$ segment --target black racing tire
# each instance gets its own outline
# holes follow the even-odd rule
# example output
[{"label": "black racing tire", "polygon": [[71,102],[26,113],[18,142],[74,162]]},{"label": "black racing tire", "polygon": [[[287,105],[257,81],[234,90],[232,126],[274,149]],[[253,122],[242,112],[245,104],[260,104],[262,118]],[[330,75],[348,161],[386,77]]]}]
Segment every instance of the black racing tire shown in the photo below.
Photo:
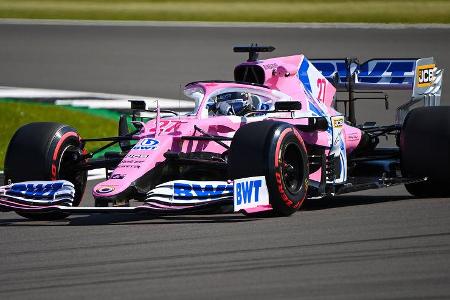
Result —
[{"label": "black racing tire", "polygon": [[402,175],[411,178],[419,178],[428,177],[427,181],[405,184],[406,189],[413,195],[419,197],[446,197],[450,196],[450,176],[447,174],[450,169],[450,106],[444,106],[442,107],[422,107],[411,110],[406,117],[400,133],[400,147]]},{"label": "black racing tire", "polygon": [[[38,122],[25,125],[18,129],[13,136],[10,142],[6,153],[4,175],[5,184],[35,180],[58,180],[62,179],[67,180],[73,183],[75,188],[75,194],[73,206],[79,206],[86,186],[87,176],[87,171],[77,170],[76,166],[79,162],[74,161],[75,157],[79,157],[82,153],[80,138],[76,130],[69,126],[57,123],[47,122]],[[44,213],[20,213],[18,214],[30,219],[39,220],[52,220],[66,218],[67,214],[59,212],[46,212]]]},{"label": "black racing tire", "polygon": [[255,176],[265,176],[269,195],[269,201],[273,209],[273,214],[277,216],[289,216],[299,209],[306,197],[307,193],[309,172],[308,171],[308,159],[306,149],[302,138],[297,130],[289,124],[283,122],[267,121],[261,121],[247,124],[241,127],[234,136],[230,146],[228,161],[228,172],[231,179],[236,179]]},{"label": "black racing tire", "polygon": [[423,182],[419,182],[415,183],[405,184],[406,189],[410,194],[420,198],[433,198],[446,197],[450,197],[450,186],[441,184],[443,183],[434,181],[432,178],[428,180]]}]

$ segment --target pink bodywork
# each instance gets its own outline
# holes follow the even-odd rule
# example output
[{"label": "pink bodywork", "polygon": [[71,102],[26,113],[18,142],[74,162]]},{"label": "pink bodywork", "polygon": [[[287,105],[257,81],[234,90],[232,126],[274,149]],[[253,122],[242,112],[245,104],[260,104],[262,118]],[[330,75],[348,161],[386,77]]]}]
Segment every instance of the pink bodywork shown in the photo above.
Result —
[{"label": "pink bodywork", "polygon": [[[336,91],[332,84],[328,81],[309,63],[308,74],[310,78],[310,95],[305,91],[305,87],[300,78],[299,71],[303,63],[307,64],[308,62],[303,55],[294,55],[295,56],[282,57],[243,63],[239,66],[256,65],[264,70],[265,79],[264,84],[269,88],[236,83],[206,82],[198,82],[187,85],[185,89],[197,89],[202,91],[203,96],[196,106],[196,111],[192,114],[174,117],[156,118],[144,124],[142,130],[132,139],[139,140],[114,171],[110,179],[96,185],[93,191],[93,196],[105,198],[114,196],[124,191],[136,180],[165,160],[164,154],[168,151],[181,152],[193,152],[204,151],[222,153],[227,149],[217,143],[210,141],[203,141],[181,140],[182,136],[202,135],[198,132],[195,132],[194,125],[213,135],[232,137],[238,128],[247,123],[266,119],[279,120],[295,125],[307,125],[307,118],[291,118],[291,113],[283,113],[286,115],[269,115],[250,117],[228,116],[208,116],[206,105],[210,96],[223,90],[240,88],[270,96],[273,101],[281,100],[298,101],[303,105],[299,114],[309,114],[311,105],[319,108],[322,112],[329,116],[341,115],[331,107]],[[347,155],[359,144],[361,137],[361,131],[344,123],[343,128]],[[310,133],[299,132],[306,143],[330,147],[329,131],[317,131]],[[159,143],[154,149],[137,149],[146,138],[156,139]],[[320,172],[316,172],[310,175],[310,179],[320,181]]]}]

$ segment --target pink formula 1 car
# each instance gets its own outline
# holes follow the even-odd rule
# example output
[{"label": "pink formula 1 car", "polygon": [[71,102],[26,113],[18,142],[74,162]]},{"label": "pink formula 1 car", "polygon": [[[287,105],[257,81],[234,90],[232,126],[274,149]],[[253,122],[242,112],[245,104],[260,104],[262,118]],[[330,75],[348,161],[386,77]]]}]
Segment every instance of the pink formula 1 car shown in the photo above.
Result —
[{"label": "pink formula 1 car", "polygon": [[[202,81],[187,84],[183,93],[195,102],[195,109],[186,115],[158,108],[152,110],[145,100],[131,100],[133,130],[129,130],[126,115],[121,117],[118,137],[84,139],[70,126],[53,123],[32,123],[19,128],[10,142],[5,161],[5,186],[0,188],[0,209],[13,211],[32,219],[58,219],[73,213],[102,212],[146,212],[157,215],[218,210],[268,215],[287,216],[299,210],[305,199],[401,184],[405,184],[408,191],[417,196],[449,196],[450,107],[439,107],[442,72],[435,67],[433,58],[411,59],[374,59],[361,64],[354,59],[331,59],[309,60],[302,55],[259,60],[258,53],[273,51],[273,47],[252,46],[248,47],[234,47],[235,52],[249,52],[249,59],[234,69],[235,81]],[[381,126],[369,121],[357,126],[355,114],[355,102],[362,99],[381,99],[387,102],[387,97],[379,97],[377,90],[409,89],[413,91],[411,99],[397,109],[397,124]],[[96,207],[79,207],[86,185],[87,170],[106,167],[107,179],[97,184],[92,191]],[[387,149],[378,147],[379,136],[392,135],[396,137],[398,147]],[[84,151],[85,144],[92,141],[109,141],[107,145],[92,153]],[[121,152],[106,152],[102,158],[93,158],[94,154],[116,143],[120,145]],[[346,93],[345,99],[337,98],[338,91]],[[139,201],[140,205],[130,205],[130,200]],[[151,111],[153,118],[145,118]],[[412,109],[417,104],[424,106]]]}]

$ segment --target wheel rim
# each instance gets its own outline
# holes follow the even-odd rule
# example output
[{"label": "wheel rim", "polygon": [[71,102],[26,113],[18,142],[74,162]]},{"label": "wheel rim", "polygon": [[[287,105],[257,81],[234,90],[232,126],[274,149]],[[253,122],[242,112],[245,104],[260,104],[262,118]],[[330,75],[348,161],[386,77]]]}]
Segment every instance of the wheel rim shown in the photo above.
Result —
[{"label": "wheel rim", "polygon": [[285,150],[283,151],[281,164],[281,172],[283,184],[288,191],[292,194],[295,194],[299,192],[302,186],[303,178],[301,171],[302,161],[302,157],[301,152],[298,146],[294,143],[286,144]]},{"label": "wheel rim", "polygon": [[58,179],[67,180],[74,184],[76,193],[75,194],[75,199],[73,205],[78,206],[84,191],[85,175],[86,177],[85,171],[80,170],[76,170],[78,163],[74,162],[73,156],[78,152],[79,152],[78,148],[72,145],[69,145],[63,149],[59,163],[58,168]]},{"label": "wheel rim", "polygon": [[59,174],[59,179],[69,180],[70,181],[75,179],[81,172],[74,172],[73,169],[76,165],[74,162],[73,156],[77,152],[77,148],[72,145],[69,145],[63,149],[61,154],[61,158],[59,162],[58,168]]}]

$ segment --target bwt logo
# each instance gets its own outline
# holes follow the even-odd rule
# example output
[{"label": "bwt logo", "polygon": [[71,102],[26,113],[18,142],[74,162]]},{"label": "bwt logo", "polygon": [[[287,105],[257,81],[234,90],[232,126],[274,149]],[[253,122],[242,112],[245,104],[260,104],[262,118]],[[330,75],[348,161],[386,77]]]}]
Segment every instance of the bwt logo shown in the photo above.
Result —
[{"label": "bwt logo", "polygon": [[185,198],[202,198],[206,200],[213,198],[217,198],[221,196],[232,195],[233,189],[232,185],[221,184],[217,185],[209,184],[202,184],[186,183],[174,182],[174,198],[182,199]]},{"label": "bwt logo", "polygon": [[253,208],[260,206],[269,205],[269,197],[267,188],[265,178],[264,176],[256,176],[258,177],[243,178],[234,180],[234,211],[239,211],[244,209]]},{"label": "bwt logo", "polygon": [[[396,61],[382,60],[370,60],[358,66],[358,78],[360,82],[371,83],[377,83],[383,80],[383,78],[388,78],[390,83],[404,83],[405,81],[412,80],[416,61],[414,60],[400,60]],[[332,76],[336,71],[339,76],[341,82],[347,82],[347,68],[344,60],[329,61],[324,61],[318,60],[313,62],[313,65],[321,72],[323,76],[328,77]]]},{"label": "bwt logo", "polygon": [[159,142],[158,140],[149,138],[146,138],[141,140],[132,148],[135,150],[154,150],[158,148]]},{"label": "bwt logo", "polygon": [[253,180],[255,181],[250,181],[238,183],[236,185],[236,204],[239,205],[244,204],[248,204],[252,202],[252,199],[254,199],[254,203],[259,202],[259,189],[261,188],[262,184],[262,180]]},{"label": "bwt logo", "polygon": [[10,195],[27,196],[52,196],[63,187],[63,183],[59,182],[54,183],[44,184],[16,184],[12,185],[10,190],[6,193]]}]

